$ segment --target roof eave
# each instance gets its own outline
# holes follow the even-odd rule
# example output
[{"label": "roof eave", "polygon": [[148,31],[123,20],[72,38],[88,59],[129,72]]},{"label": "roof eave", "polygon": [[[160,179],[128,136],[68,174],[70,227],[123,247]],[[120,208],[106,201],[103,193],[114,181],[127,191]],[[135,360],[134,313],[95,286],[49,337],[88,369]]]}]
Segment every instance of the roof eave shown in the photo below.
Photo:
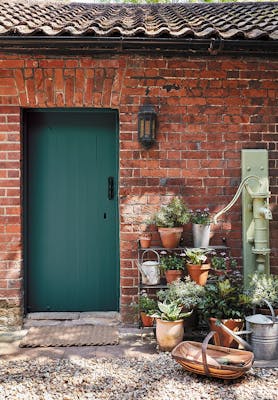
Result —
[{"label": "roof eave", "polygon": [[177,54],[194,54],[198,53],[210,55],[228,54],[267,56],[278,56],[278,41],[270,40],[226,39],[219,39],[209,38],[205,39],[185,38],[161,38],[139,37],[100,37],[78,36],[0,36],[0,51],[10,53],[60,54],[74,54],[85,55],[99,53],[150,53],[158,52],[166,55]]}]

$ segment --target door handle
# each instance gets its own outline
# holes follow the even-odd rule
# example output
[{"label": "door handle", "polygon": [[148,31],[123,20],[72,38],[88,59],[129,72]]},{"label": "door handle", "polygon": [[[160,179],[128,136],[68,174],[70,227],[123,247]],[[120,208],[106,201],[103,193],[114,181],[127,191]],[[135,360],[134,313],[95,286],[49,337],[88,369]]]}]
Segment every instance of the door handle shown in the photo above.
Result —
[{"label": "door handle", "polygon": [[108,177],[108,199],[111,200],[114,198],[114,177],[110,177],[112,176]]}]

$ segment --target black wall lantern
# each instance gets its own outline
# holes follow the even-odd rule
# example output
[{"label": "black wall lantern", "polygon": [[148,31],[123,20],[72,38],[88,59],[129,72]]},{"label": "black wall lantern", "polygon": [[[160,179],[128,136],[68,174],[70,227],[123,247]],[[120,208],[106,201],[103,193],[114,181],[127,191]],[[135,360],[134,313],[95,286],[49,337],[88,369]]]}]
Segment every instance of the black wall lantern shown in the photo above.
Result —
[{"label": "black wall lantern", "polygon": [[156,137],[156,113],[154,109],[151,105],[145,105],[140,108],[138,115],[138,141],[147,149],[148,149],[155,143]]}]

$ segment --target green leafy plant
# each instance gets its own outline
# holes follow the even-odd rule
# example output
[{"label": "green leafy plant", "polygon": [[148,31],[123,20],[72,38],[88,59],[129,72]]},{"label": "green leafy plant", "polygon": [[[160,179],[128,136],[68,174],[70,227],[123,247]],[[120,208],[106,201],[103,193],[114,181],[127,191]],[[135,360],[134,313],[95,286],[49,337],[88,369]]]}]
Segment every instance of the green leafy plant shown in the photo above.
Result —
[{"label": "green leafy plant", "polygon": [[190,221],[195,224],[209,225],[211,221],[209,208],[205,208],[204,210],[199,209],[195,210],[190,210]]},{"label": "green leafy plant", "polygon": [[252,275],[250,280],[249,287],[246,291],[246,294],[250,297],[252,304],[259,306],[266,306],[262,299],[268,300],[274,308],[278,308],[278,276],[273,275],[269,275],[256,272]]},{"label": "green leafy plant", "polygon": [[165,302],[170,303],[175,302],[179,306],[181,306],[186,309],[190,310],[198,306],[201,300],[205,294],[205,290],[203,286],[198,285],[193,281],[191,281],[189,277],[185,277],[185,281],[178,280],[173,282],[168,285],[166,290],[161,290],[157,292],[157,296],[159,300]]},{"label": "green leafy plant", "polygon": [[158,302],[158,312],[152,315],[152,317],[157,318],[168,321],[176,321],[187,317],[191,315],[192,312],[183,313],[182,310],[182,306],[178,306],[175,302],[168,303],[164,302]]},{"label": "green leafy plant", "polygon": [[138,299],[138,303],[133,304],[134,307],[137,311],[144,312],[148,315],[154,314],[157,309],[157,303],[155,299],[149,297],[146,292],[145,290],[142,290]]},{"label": "green leafy plant", "polygon": [[163,271],[170,270],[184,270],[185,263],[185,259],[183,255],[172,253],[167,253],[166,251],[162,251],[160,254],[160,266]]},{"label": "green leafy plant", "polygon": [[208,250],[199,248],[193,248],[191,249],[187,249],[185,252],[187,262],[191,264],[198,265],[204,264],[206,262],[207,258],[206,254],[208,253]]},{"label": "green leafy plant", "polygon": [[154,299],[149,297],[145,291],[142,291],[140,296],[139,297],[138,301],[139,311],[145,312],[145,313],[149,315],[154,313],[156,311],[157,307],[157,303]]},{"label": "green leafy plant", "polygon": [[237,268],[237,261],[232,257],[228,257],[225,252],[223,252],[218,255],[214,252],[212,252],[211,255],[212,255],[211,260],[211,265],[212,269],[217,270],[224,271],[233,270]]},{"label": "green leafy plant", "polygon": [[213,317],[219,319],[243,318],[247,311],[250,307],[250,298],[243,291],[243,287],[241,286],[233,285],[229,279],[225,279],[223,280],[219,279],[215,284],[211,283],[205,286],[205,296],[201,300],[199,305],[199,309],[202,316],[206,318]]},{"label": "green leafy plant", "polygon": [[180,227],[184,225],[189,222],[190,218],[190,214],[188,208],[180,197],[174,197],[168,205],[164,205],[153,217],[149,222],[154,224],[160,227],[168,227],[166,228]]}]

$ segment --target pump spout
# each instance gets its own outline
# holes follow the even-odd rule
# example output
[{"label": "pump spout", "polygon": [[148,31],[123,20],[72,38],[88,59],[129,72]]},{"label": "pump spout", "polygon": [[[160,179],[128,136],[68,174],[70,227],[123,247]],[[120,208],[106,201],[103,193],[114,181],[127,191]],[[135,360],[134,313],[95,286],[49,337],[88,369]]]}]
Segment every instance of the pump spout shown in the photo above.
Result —
[{"label": "pump spout", "polygon": [[251,175],[249,176],[248,176],[244,179],[243,179],[238,188],[237,191],[234,196],[230,203],[220,211],[214,216],[214,224],[217,224],[217,221],[220,215],[224,214],[226,212],[235,204],[239,197],[242,191],[248,180],[253,179],[257,180],[257,182],[261,185],[260,179],[256,176]]}]

